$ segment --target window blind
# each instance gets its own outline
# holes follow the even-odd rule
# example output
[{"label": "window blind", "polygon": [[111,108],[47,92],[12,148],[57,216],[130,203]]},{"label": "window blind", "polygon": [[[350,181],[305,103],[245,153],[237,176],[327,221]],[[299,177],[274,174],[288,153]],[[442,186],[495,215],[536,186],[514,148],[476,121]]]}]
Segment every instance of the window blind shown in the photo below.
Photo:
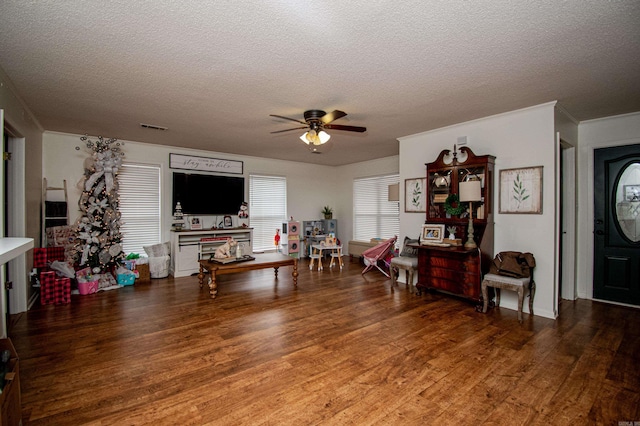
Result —
[{"label": "window blind", "polygon": [[121,214],[123,242],[123,249],[126,254],[132,253],[145,254],[143,246],[152,245],[161,242],[160,221],[160,199],[160,166],[154,165],[122,164],[118,176],[120,201],[119,206]]},{"label": "window blind", "polygon": [[254,251],[275,250],[274,237],[276,233],[276,229],[282,229],[282,223],[287,220],[287,202],[286,181],[285,177],[254,175],[250,175],[250,197],[249,208],[250,224],[253,229],[253,247]]},{"label": "window blind", "polygon": [[353,236],[354,240],[368,241],[372,238],[381,238],[388,239],[399,234],[399,201],[388,201],[388,185],[399,183],[399,175],[381,176],[353,179],[353,207],[354,217]]}]

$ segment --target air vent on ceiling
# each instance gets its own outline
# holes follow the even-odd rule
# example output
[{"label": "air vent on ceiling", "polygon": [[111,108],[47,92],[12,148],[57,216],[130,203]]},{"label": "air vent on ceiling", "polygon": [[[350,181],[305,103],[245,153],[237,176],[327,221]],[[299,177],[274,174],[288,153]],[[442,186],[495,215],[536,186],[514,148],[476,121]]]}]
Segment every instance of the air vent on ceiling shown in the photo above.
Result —
[{"label": "air vent on ceiling", "polygon": [[169,129],[166,127],[154,125],[142,123],[140,123],[140,125],[141,127],[151,129],[164,131]]}]

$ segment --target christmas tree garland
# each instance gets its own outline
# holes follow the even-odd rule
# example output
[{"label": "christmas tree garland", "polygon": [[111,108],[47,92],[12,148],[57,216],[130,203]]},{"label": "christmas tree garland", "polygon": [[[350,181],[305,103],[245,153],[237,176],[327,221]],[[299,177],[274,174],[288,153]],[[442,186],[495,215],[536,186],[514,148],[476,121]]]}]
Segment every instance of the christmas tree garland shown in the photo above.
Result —
[{"label": "christmas tree garland", "polygon": [[[466,211],[466,207],[461,203],[460,204],[459,198],[457,194],[451,193],[446,199],[444,204],[444,208],[446,213],[452,216],[458,216]],[[454,208],[453,204],[457,204]]]}]

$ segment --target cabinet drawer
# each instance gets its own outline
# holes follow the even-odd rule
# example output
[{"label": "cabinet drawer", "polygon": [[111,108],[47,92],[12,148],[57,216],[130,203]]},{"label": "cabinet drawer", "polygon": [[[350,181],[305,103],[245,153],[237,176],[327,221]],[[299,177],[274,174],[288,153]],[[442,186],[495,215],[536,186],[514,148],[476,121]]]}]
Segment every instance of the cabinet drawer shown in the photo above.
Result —
[{"label": "cabinet drawer", "polygon": [[463,258],[459,257],[451,257],[429,256],[427,259],[427,267],[439,267],[466,272],[479,273],[480,264],[477,259],[467,257]]},{"label": "cabinet drawer", "polygon": [[432,268],[426,273],[433,278],[442,278],[464,282],[470,282],[474,281],[474,275],[463,271],[441,268]]}]

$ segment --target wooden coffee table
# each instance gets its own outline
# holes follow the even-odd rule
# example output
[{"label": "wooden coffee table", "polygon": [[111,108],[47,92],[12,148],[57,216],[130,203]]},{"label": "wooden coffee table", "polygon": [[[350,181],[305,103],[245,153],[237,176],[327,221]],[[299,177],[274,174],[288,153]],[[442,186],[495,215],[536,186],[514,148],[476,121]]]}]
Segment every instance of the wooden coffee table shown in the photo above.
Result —
[{"label": "wooden coffee table", "polygon": [[242,272],[273,267],[275,272],[275,278],[277,281],[278,271],[279,267],[292,265],[293,269],[292,273],[294,288],[297,288],[297,276],[298,278],[297,263],[298,259],[278,253],[266,253],[264,254],[251,254],[256,259],[235,263],[222,264],[208,260],[200,260],[200,269],[198,277],[200,287],[202,289],[205,275],[205,270],[210,273],[210,279],[209,286],[211,298],[215,298],[217,294],[217,287],[216,276],[218,275]]}]

